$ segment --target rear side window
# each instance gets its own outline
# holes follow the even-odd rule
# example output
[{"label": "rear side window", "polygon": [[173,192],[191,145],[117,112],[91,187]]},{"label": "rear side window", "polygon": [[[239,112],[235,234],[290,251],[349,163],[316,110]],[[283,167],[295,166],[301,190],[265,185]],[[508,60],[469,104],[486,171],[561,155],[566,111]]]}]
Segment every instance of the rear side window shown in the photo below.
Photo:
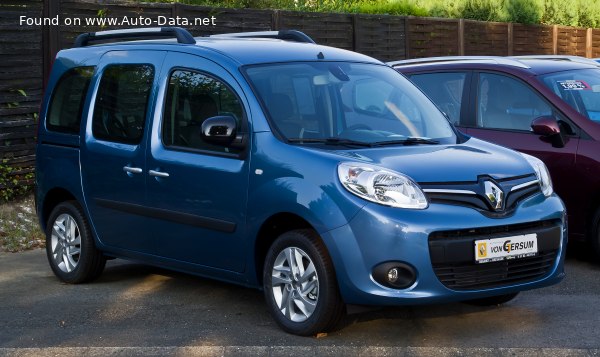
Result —
[{"label": "rear side window", "polygon": [[142,138],[148,104],[149,94],[152,87],[154,75],[154,68],[150,65],[137,65],[116,65],[107,67],[102,76],[96,99],[93,117],[92,130],[94,137],[104,140],[132,144],[139,144]]},{"label": "rear side window", "polygon": [[61,78],[56,86],[51,99],[46,122],[46,126],[48,130],[68,133],[79,133],[82,111],[88,87],[94,71],[94,67],[78,67],[67,71]]}]

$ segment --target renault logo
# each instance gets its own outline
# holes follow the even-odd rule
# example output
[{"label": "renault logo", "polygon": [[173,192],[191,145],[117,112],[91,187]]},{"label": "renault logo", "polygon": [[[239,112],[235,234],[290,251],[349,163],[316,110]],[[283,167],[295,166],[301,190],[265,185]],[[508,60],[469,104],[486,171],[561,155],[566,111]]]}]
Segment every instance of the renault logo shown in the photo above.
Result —
[{"label": "renault logo", "polygon": [[491,205],[494,210],[500,210],[503,208],[504,200],[504,194],[502,190],[494,183],[490,181],[484,181],[485,196]]}]

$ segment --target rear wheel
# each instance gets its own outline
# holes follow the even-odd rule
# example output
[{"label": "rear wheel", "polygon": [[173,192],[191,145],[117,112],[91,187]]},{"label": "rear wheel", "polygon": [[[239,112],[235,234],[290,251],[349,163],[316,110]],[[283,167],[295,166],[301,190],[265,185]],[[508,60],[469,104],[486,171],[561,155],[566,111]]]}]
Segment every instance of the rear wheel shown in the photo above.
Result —
[{"label": "rear wheel", "polygon": [[507,294],[489,297],[464,301],[466,303],[471,305],[480,306],[489,306],[500,305],[508,302],[514,299],[519,293]]},{"label": "rear wheel", "polygon": [[315,232],[311,230],[295,230],[283,234],[273,243],[268,252],[263,273],[263,284],[266,301],[271,314],[281,328],[288,332],[299,335],[308,336],[334,329],[339,323],[345,313],[345,306],[340,296],[333,266],[325,247]]},{"label": "rear wheel", "polygon": [[56,276],[61,280],[68,283],[80,283],[92,280],[99,276],[105,267],[106,258],[96,249],[89,225],[80,205],[74,201],[67,201],[56,206],[51,213],[46,229],[46,251],[50,266]]}]

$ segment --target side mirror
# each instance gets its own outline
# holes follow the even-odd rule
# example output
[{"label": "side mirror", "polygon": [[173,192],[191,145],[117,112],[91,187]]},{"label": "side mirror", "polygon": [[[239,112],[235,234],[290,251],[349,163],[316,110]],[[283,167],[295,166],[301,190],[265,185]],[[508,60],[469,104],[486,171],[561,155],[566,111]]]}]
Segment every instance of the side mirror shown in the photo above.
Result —
[{"label": "side mirror", "polygon": [[565,141],[561,133],[558,121],[554,117],[550,116],[542,116],[533,120],[531,124],[532,131],[536,134],[542,136],[542,139],[546,141],[551,142],[554,147],[560,148],[565,146]]},{"label": "side mirror", "polygon": [[236,137],[237,123],[234,117],[228,115],[216,116],[205,119],[201,126],[201,137],[207,142],[213,144],[226,146],[232,143]]}]

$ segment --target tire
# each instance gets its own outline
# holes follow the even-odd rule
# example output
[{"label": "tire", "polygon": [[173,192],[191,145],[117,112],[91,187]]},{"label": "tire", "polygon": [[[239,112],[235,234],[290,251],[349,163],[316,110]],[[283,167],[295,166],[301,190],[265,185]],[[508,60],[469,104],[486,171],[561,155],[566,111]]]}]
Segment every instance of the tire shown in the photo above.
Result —
[{"label": "tire", "polygon": [[508,302],[514,299],[519,293],[506,294],[478,299],[464,301],[464,303],[477,306],[491,306],[500,305]]},{"label": "tire", "polygon": [[46,253],[51,268],[56,276],[64,282],[74,284],[91,281],[99,276],[103,271],[106,261],[102,253],[96,249],[94,239],[88,222],[83,213],[81,206],[75,201],[66,201],[56,206],[51,213],[46,228]]},{"label": "tire", "polygon": [[592,224],[589,234],[588,241],[590,247],[593,255],[593,257],[596,261],[600,261],[600,207],[595,213],[593,217]]},{"label": "tire", "polygon": [[310,336],[322,332],[328,332],[336,328],[345,314],[346,307],[341,298],[333,265],[325,247],[317,233],[311,230],[294,230],[283,234],[274,242],[267,253],[263,273],[263,284],[265,296],[269,311],[279,326],[284,330],[290,333],[303,336]]}]

